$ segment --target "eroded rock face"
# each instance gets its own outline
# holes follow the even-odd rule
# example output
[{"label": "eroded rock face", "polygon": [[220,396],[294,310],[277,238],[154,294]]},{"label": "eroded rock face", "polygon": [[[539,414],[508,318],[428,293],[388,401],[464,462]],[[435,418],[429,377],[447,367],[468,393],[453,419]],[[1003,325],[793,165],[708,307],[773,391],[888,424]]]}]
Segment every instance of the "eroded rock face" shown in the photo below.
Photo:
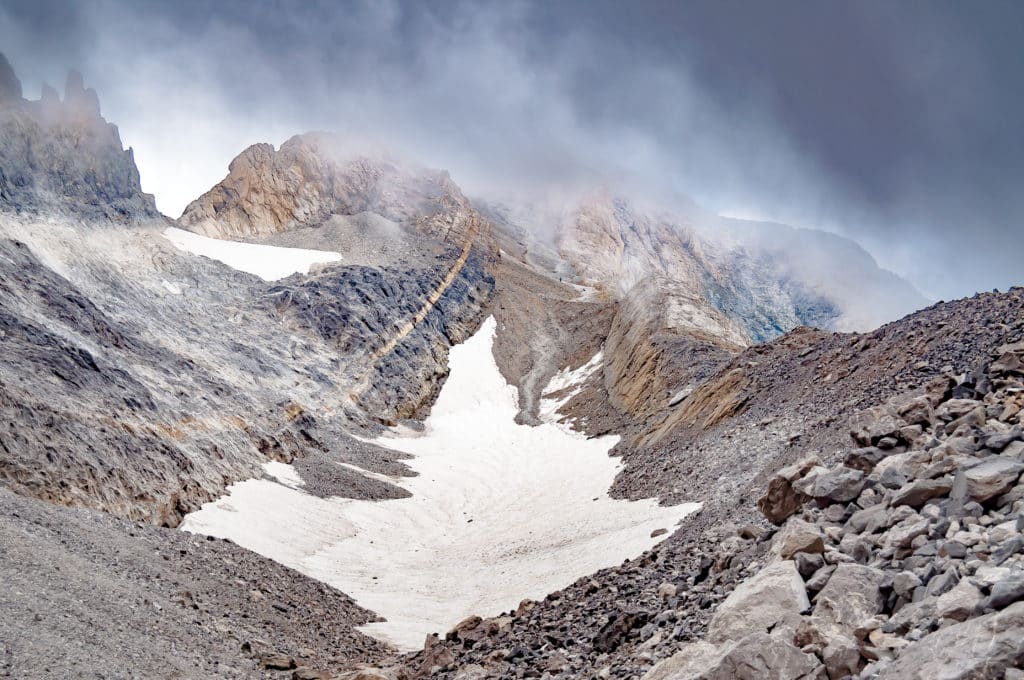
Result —
[{"label": "eroded rock face", "polygon": [[44,87],[42,100],[30,101],[22,98],[21,85],[7,61],[0,54],[0,208],[16,212],[54,209],[89,219],[129,219],[150,218],[158,215],[153,197],[142,192],[139,175],[131,149],[124,150],[116,127],[101,118],[98,98],[95,91],[84,87],[82,76],[76,72],[69,74],[62,101],[51,87]]},{"label": "eroded rock face", "polygon": [[445,171],[403,168],[392,160],[354,155],[344,150],[336,139],[327,134],[310,133],[291,137],[277,150],[270,144],[256,144],[245,150],[230,163],[228,176],[206,193],[188,205],[179,220],[182,227],[209,236],[224,238],[256,237],[324,223],[331,215],[355,215],[369,211],[420,233],[459,245],[480,235],[482,220]]}]

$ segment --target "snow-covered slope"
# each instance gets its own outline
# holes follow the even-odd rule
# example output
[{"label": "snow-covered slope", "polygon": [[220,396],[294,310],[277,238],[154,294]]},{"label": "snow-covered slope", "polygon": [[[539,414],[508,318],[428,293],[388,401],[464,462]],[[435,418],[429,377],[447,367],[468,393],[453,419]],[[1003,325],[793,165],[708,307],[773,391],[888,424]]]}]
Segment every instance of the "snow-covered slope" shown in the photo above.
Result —
[{"label": "snow-covered slope", "polygon": [[380,438],[374,443],[415,455],[408,463],[420,475],[401,481],[412,497],[380,502],[320,499],[305,492],[287,466],[273,465],[266,470],[279,481],[253,480],[231,486],[229,495],[186,517],[183,529],[225,537],[341,589],[389,621],[367,625],[364,630],[406,649],[419,649],[426,634],[445,631],[469,614],[497,614],[514,608],[525,597],[538,598],[600,568],[612,566],[654,545],[653,530],[669,528],[699,507],[696,503],[663,508],[653,500],[632,502],[612,499],[606,493],[620,466],[608,453],[618,437],[585,438],[550,423],[534,427],[514,423],[519,404],[516,389],[504,382],[491,353],[497,325],[491,317],[476,335],[450,351],[451,373],[421,433],[407,431]]}]

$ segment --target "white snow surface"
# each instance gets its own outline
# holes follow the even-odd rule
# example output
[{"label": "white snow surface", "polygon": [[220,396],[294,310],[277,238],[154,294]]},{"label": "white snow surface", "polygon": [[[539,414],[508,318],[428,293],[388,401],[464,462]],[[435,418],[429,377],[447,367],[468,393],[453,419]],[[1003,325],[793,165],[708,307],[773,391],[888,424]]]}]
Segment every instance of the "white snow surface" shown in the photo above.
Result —
[{"label": "white snow surface", "polygon": [[162,235],[181,250],[222,262],[232,268],[258,276],[267,281],[274,281],[296,273],[308,274],[312,266],[316,264],[340,261],[343,257],[337,252],[246,243],[212,238],[169,226]]},{"label": "white snow surface", "polygon": [[269,462],[266,472],[281,481],[251,480],[231,485],[228,495],[185,517],[182,529],[226,538],[346,592],[363,605],[388,619],[362,627],[365,632],[407,650],[419,649],[430,632],[444,633],[468,615],[493,616],[515,608],[523,598],[539,599],[585,575],[632,558],[658,542],[651,531],[672,526],[701,506],[695,503],[663,508],[653,500],[635,501],[614,500],[606,494],[621,464],[607,453],[618,437],[586,439],[548,423],[535,427],[516,424],[517,390],[502,379],[491,352],[497,324],[490,317],[476,335],[450,351],[451,371],[422,433],[390,434],[374,442],[416,456],[408,463],[420,476],[395,480],[411,492],[412,498],[371,502],[335,498],[321,499],[304,492],[290,466]]}]

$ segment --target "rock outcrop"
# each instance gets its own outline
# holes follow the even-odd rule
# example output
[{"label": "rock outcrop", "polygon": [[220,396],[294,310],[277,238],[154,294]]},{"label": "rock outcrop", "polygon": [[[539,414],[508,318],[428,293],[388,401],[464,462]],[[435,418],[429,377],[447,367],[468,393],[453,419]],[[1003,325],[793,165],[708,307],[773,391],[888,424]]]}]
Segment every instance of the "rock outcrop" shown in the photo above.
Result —
[{"label": "rock outcrop", "polygon": [[479,237],[481,248],[489,236],[480,232],[481,219],[445,171],[406,168],[389,159],[355,155],[345,149],[337,139],[325,133],[310,133],[292,137],[275,150],[270,144],[256,144],[245,150],[230,163],[228,176],[202,196],[188,205],[178,221],[185,228],[205,235],[223,238],[242,238],[263,236],[297,228],[320,225],[333,215],[355,215],[366,212],[375,213],[412,231],[460,246],[466,241]]},{"label": "rock outcrop", "polygon": [[76,72],[69,73],[63,100],[47,85],[40,100],[30,101],[22,98],[21,85],[7,61],[0,54],[0,208],[14,212],[35,212],[55,210],[88,219],[136,219],[158,217],[153,197],[142,192],[132,150],[124,150],[117,127],[102,119],[96,91],[84,87],[82,76]]}]

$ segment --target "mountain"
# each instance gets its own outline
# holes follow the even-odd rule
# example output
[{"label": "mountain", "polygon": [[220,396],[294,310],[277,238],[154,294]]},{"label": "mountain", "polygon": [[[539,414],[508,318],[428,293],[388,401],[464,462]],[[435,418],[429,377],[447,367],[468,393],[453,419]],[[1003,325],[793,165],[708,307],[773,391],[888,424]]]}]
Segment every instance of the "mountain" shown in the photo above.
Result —
[{"label": "mountain", "polygon": [[100,219],[152,218],[158,215],[153,197],[142,192],[132,150],[123,150],[117,127],[102,118],[96,91],[84,87],[82,76],[75,71],[68,74],[63,100],[52,87],[44,86],[41,99],[32,101],[23,99],[21,85],[8,61],[0,54],[0,196],[6,207],[22,211],[62,210],[81,217]]},{"label": "mountain", "polygon": [[[13,677],[468,678],[498,677],[793,678],[1014,677],[1024,637],[1024,288],[926,306],[909,284],[882,269],[856,244],[831,234],[711,216],[690,204],[667,211],[598,190],[551,211],[540,201],[501,202],[468,197],[447,172],[349,148],[322,132],[245,148],[224,177],[174,221],[157,213],[113,127],[100,118],[97,97],[73,74],[64,97],[28,102],[6,60],[0,59],[0,529],[0,671]],[[406,653],[377,636],[384,616],[425,645]],[[429,617],[471,588],[474,608],[450,619]],[[624,524],[602,523],[624,506]]]}]

